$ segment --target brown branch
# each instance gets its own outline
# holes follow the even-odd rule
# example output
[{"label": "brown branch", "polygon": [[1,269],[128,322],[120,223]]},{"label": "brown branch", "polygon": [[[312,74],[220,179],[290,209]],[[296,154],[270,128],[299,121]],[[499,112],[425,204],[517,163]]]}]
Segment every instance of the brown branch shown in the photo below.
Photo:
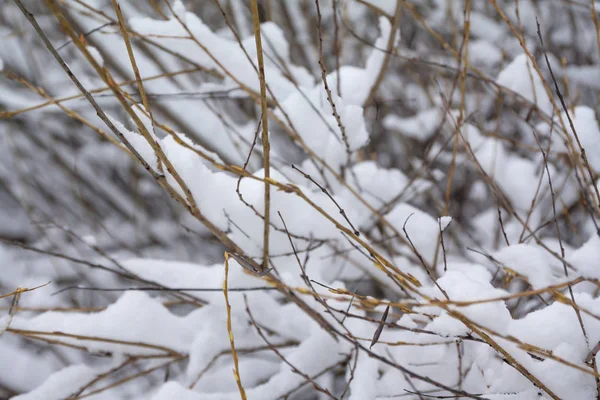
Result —
[{"label": "brown branch", "polygon": [[260,27],[260,23],[257,0],[252,0],[251,5],[254,33],[258,63],[262,117],[262,134],[263,156],[263,164],[265,180],[264,187],[264,218],[263,241],[263,260],[262,267],[263,271],[267,271],[269,264],[269,253],[270,211],[270,186],[269,182],[270,172],[270,144],[269,140],[266,83]]}]

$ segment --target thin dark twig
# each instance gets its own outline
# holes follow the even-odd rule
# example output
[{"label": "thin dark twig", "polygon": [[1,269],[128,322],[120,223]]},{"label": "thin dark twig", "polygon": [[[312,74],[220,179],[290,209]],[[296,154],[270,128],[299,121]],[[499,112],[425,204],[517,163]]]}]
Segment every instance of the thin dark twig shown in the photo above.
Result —
[{"label": "thin dark twig", "polygon": [[356,229],[347,216],[346,212],[344,210],[334,198],[328,191],[328,190],[313,179],[310,175],[299,169],[299,168],[292,164],[292,168],[300,173],[307,179],[317,186],[323,193],[329,197],[329,198],[335,205],[338,209],[340,213],[346,221],[350,226],[356,236],[360,236],[360,232]]},{"label": "thin dark twig", "polygon": [[354,358],[354,362],[349,371],[350,372],[350,376],[347,381],[344,390],[341,394],[340,396],[340,400],[343,400],[348,391],[353,380],[354,380],[356,367],[357,367],[359,352],[357,347],[355,347],[354,350],[355,354]]},{"label": "thin dark twig", "polygon": [[510,243],[508,239],[507,234],[505,230],[503,221],[501,211],[499,206],[497,206],[497,210],[499,223],[501,231],[503,235],[505,242],[507,246],[510,246]]},{"label": "thin dark twig", "polygon": [[347,314],[350,310],[352,306],[353,301],[360,286],[363,281],[362,277],[361,279],[357,284],[354,290],[353,291],[352,297],[350,298],[346,312],[343,317],[341,321],[342,325],[344,322],[348,314]]},{"label": "thin dark twig", "polygon": [[595,180],[593,172],[590,166],[584,149],[581,143],[563,96],[561,92],[554,74],[545,49],[540,24],[536,17],[537,32],[547,65],[554,85],[555,91],[560,101],[569,123],[571,129],[575,138],[581,153],[581,157],[588,173],[592,186],[594,187],[598,202],[600,203],[600,193]]},{"label": "thin dark twig", "polygon": [[449,298],[447,293],[437,282],[430,269],[420,253],[419,252],[414,245],[407,231],[406,230],[406,226],[409,220],[415,213],[411,213],[406,219],[403,225],[402,229],[412,249],[416,255],[423,266],[429,277],[435,285],[448,300]]},{"label": "thin dark twig", "polygon": [[[538,144],[543,157],[545,170],[548,178],[548,182],[551,195],[554,223],[556,230],[557,237],[561,251],[561,255],[564,261],[565,255],[565,250],[563,244],[560,230],[557,217],[555,193],[553,187],[552,179],[548,165],[548,160],[546,152],[542,148],[538,140]],[[571,285],[568,286],[569,295],[573,304],[573,308],[575,312],[584,337],[589,348],[589,340],[580,311],[575,300],[573,290]],[[568,280],[569,276],[567,265],[563,261],[563,268],[565,276]],[[537,137],[534,132],[536,139],[538,139]]]},{"label": "thin dark twig", "polygon": [[436,399],[460,399],[461,396],[455,395],[431,395],[425,394],[418,392],[414,392],[407,389],[404,389],[404,391],[410,394],[414,394],[419,395],[423,397],[426,397]]},{"label": "thin dark twig", "polygon": [[54,257],[63,259],[68,261],[98,269],[117,274],[123,277],[130,279],[135,279],[136,277],[130,274],[125,273],[119,270],[113,269],[100,264],[94,263],[79,259],[66,255],[47,250],[36,248],[17,241],[7,240],[3,238],[0,238],[0,242],[11,245],[19,247],[26,250],[41,254],[48,255]]},{"label": "thin dark twig", "polygon": [[[323,51],[323,40],[321,24],[322,26],[322,18],[320,9],[319,0],[315,0],[317,16],[317,29],[319,45],[319,64],[321,71],[321,75],[325,91],[326,91],[328,101],[331,106],[333,115],[340,130],[343,142],[345,146],[346,154],[346,167],[351,163],[351,150],[345,127],[337,110],[335,102],[333,98],[332,93],[327,80],[327,71],[324,60]],[[339,74],[338,79],[339,81]]]},{"label": "thin dark twig", "polygon": [[244,295],[245,308],[250,320],[256,331],[266,344],[269,348],[272,351],[287,365],[291,368],[293,372],[299,375],[312,384],[314,388],[318,391],[335,400],[337,400],[331,393],[328,389],[322,387],[313,379],[308,375],[296,368],[269,340],[263,332],[261,328],[257,323],[249,307],[248,300],[246,295]]},{"label": "thin dark twig", "polygon": [[[84,38],[102,29],[103,28],[108,26],[112,26],[116,25],[115,22],[112,21],[105,23],[83,34]],[[60,50],[73,42],[71,39],[63,44],[56,48],[57,51],[61,51]]]},{"label": "thin dark twig", "polygon": [[118,129],[107,116],[100,106],[85,88],[77,77],[73,73],[62,57],[58,53],[56,49],[52,44],[37,22],[33,14],[26,9],[20,0],[14,0],[19,8],[28,20],[44,43],[47,48],[62,68],[79,90],[86,98],[95,110],[98,116],[116,136],[120,138],[123,143],[127,148],[150,174],[158,181],[165,179],[164,175],[160,174],[153,170],[149,164],[145,160],[138,152],[135,148]]},{"label": "thin dark twig", "polygon": [[[296,260],[300,268],[301,272],[301,276],[307,286],[310,290],[311,294],[316,301],[324,307],[326,313],[330,315],[347,330],[335,316],[329,305],[327,303],[317,292],[312,284],[315,281],[310,280],[306,272],[305,266],[301,262],[295,247],[284,219],[278,210],[278,214],[283,225],[294,254]],[[337,341],[338,340],[332,333],[332,337]]]},{"label": "thin dark twig", "polygon": [[438,223],[440,231],[440,242],[442,250],[444,266],[444,273],[447,272],[447,258],[445,245],[444,241],[444,237],[443,235],[446,228],[442,229],[441,223],[441,219],[438,219]]},{"label": "thin dark twig", "polygon": [[[173,292],[180,292],[184,291],[197,292],[222,292],[223,288],[173,288],[151,287],[140,287],[118,288],[83,287],[81,286],[69,286],[51,294],[56,295],[67,291],[76,290],[107,292],[139,291]],[[237,292],[266,291],[275,290],[278,288],[275,287],[247,287],[243,288],[228,288],[228,291]]]}]

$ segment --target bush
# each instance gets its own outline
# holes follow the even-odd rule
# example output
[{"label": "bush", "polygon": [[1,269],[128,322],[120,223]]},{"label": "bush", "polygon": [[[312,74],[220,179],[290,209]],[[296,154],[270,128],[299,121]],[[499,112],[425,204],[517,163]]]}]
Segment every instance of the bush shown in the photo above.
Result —
[{"label": "bush", "polygon": [[597,120],[600,46],[599,15],[594,2],[513,0],[470,1],[382,0],[216,0],[203,2],[47,1],[42,3],[14,0],[1,7],[0,166],[2,293],[4,314],[0,319],[0,395],[22,399],[129,398],[152,399],[405,399],[444,398],[509,399],[595,399],[600,397],[600,326],[599,213],[600,131]]}]

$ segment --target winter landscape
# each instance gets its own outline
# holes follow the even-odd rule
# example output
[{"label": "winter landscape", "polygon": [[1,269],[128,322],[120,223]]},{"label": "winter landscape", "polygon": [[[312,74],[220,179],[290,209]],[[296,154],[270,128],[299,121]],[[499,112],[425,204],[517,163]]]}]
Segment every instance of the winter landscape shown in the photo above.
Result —
[{"label": "winter landscape", "polygon": [[594,0],[0,0],[0,399],[37,400],[84,399],[217,400],[250,399],[255,400],[600,399],[600,1]]}]

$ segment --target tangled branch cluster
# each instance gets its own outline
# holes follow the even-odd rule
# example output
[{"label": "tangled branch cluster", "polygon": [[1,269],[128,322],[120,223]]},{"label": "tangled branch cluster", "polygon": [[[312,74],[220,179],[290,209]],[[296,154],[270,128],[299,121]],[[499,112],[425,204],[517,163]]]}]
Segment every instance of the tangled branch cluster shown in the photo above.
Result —
[{"label": "tangled branch cluster", "polygon": [[600,190],[600,130],[597,119],[600,82],[600,8],[594,0],[214,0],[201,2],[98,0],[9,0],[0,6],[0,263],[0,396],[21,399],[384,399],[468,398],[479,399],[600,399],[599,351],[600,347]]}]

